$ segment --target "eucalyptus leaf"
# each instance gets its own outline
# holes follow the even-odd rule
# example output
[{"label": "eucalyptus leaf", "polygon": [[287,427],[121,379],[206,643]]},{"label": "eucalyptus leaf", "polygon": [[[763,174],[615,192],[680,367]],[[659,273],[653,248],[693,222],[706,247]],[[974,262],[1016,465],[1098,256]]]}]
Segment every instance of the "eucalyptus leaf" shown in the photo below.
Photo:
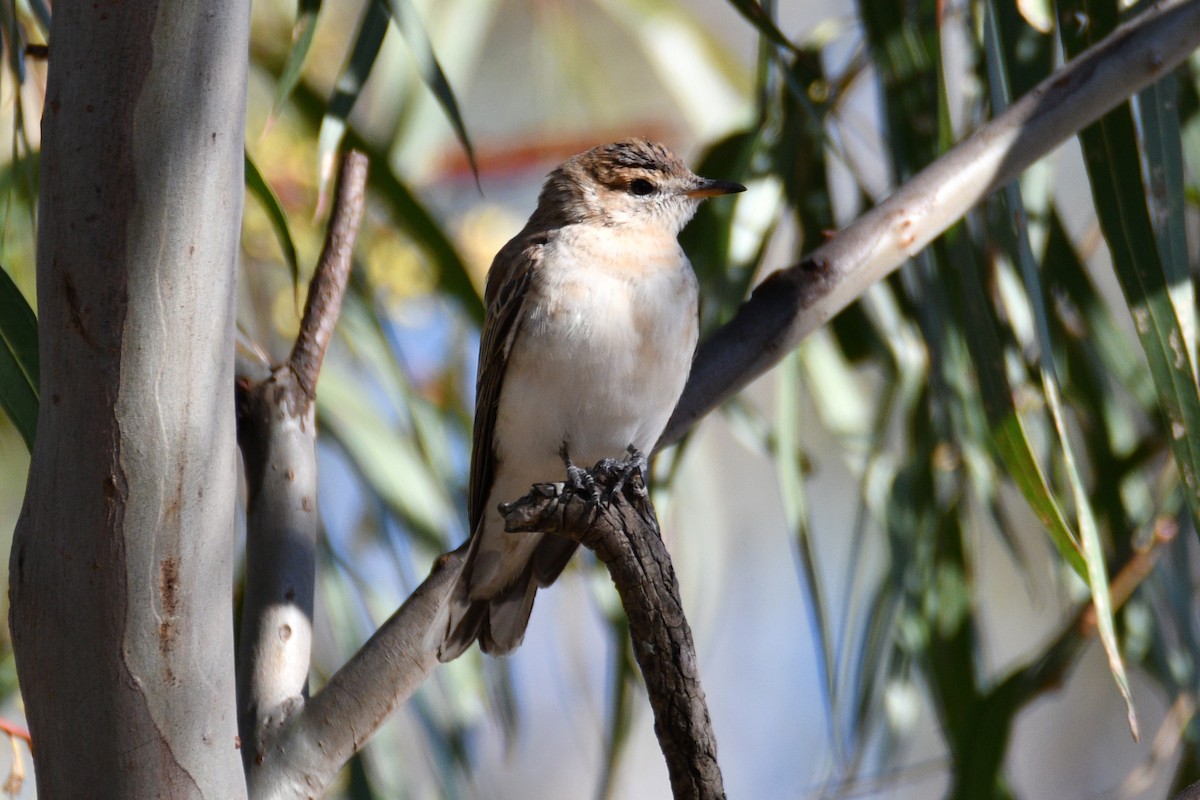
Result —
[{"label": "eucalyptus leaf", "polygon": [[298,259],[295,244],[291,233],[287,215],[275,193],[248,152],[246,152],[244,158],[245,178],[246,184],[252,195],[261,202],[266,212],[274,234],[279,244],[291,277],[294,291],[298,293],[300,280]]},{"label": "eucalyptus leaf", "polygon": [[36,432],[39,398],[39,369],[37,335],[37,320],[31,307],[6,271],[0,267],[0,403],[20,433],[27,447],[32,450]]}]

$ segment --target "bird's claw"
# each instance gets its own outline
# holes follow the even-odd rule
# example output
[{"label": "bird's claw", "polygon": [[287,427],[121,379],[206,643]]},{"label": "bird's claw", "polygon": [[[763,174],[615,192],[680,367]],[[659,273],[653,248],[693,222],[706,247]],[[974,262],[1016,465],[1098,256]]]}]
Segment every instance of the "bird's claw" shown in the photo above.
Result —
[{"label": "bird's claw", "polygon": [[627,449],[628,458],[620,460],[607,458],[600,461],[593,470],[594,475],[605,484],[602,500],[606,506],[611,504],[612,500],[619,495],[634,476],[640,474],[642,478],[640,482],[633,484],[638,497],[643,498],[647,496],[645,485],[645,475],[648,469],[648,460],[644,453],[630,445]]},{"label": "bird's claw", "polygon": [[627,459],[604,458],[595,464],[591,470],[580,468],[571,461],[565,443],[559,453],[567,469],[567,485],[576,493],[587,498],[594,505],[609,506],[635,475],[640,475],[642,480],[633,484],[636,495],[640,498],[647,498],[645,475],[648,470],[648,460],[645,454],[631,445],[627,449]]},{"label": "bird's claw", "polygon": [[567,475],[567,484],[575,493],[588,498],[592,505],[599,505],[601,501],[601,490],[596,484],[594,472],[577,466],[570,459],[565,443],[560,450],[560,455],[566,467]]},{"label": "bird's claw", "polygon": [[642,452],[631,445],[627,447],[628,458],[619,464],[620,473],[611,490],[611,496],[615,496],[621,492],[630,479],[639,474],[642,480],[633,485],[636,496],[643,499],[648,496],[645,477],[649,469],[648,457]]}]

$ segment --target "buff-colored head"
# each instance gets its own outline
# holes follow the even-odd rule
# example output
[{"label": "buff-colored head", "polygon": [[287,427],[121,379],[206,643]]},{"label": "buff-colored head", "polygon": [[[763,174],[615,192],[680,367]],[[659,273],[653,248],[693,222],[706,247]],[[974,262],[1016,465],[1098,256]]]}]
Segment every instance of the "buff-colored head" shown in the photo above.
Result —
[{"label": "buff-colored head", "polygon": [[701,201],[707,197],[744,191],[745,187],[736,183],[699,177],[690,171],[676,155],[660,143],[641,139],[630,139],[599,146],[568,159],[547,177],[534,218],[552,224],[591,223],[614,227],[658,226],[675,236],[692,217]]}]

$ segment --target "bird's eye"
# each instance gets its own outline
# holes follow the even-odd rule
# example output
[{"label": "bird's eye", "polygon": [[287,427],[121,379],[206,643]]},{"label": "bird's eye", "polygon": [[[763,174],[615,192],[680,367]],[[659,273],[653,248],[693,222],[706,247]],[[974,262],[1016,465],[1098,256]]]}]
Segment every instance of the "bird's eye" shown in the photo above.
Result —
[{"label": "bird's eye", "polygon": [[650,181],[640,178],[634,180],[630,183],[629,190],[632,194],[639,196],[645,196],[651,194],[654,190],[654,186]]}]

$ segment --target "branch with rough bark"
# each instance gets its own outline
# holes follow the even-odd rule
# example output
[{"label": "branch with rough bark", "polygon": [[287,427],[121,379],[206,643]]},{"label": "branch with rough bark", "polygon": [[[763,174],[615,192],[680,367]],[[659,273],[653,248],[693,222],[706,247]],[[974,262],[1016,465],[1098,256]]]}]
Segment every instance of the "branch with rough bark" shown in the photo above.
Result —
[{"label": "branch with rough bark", "polygon": [[[501,507],[508,532],[547,532],[571,539],[591,549],[610,572],[628,618],[635,659],[641,669],[655,719],[654,728],[666,760],[674,797],[713,800],[726,797],[716,755],[716,743],[700,679],[691,631],[684,614],[672,561],[660,535],[657,518],[640,474],[635,474],[609,502],[596,503],[591,495],[560,484],[539,484],[527,496]],[[594,474],[597,487],[610,487],[616,475]]]}]

